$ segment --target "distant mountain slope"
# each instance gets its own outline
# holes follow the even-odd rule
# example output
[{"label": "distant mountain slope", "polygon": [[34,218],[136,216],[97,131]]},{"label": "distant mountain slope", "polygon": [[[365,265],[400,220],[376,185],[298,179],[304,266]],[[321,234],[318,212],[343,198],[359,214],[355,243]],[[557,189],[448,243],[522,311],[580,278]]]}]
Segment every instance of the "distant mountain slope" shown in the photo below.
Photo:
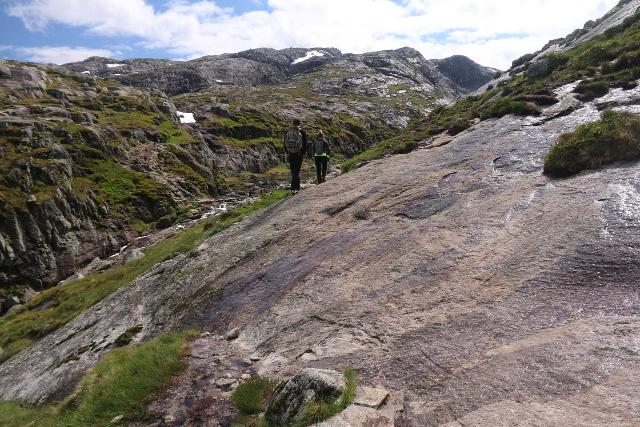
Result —
[{"label": "distant mountain slope", "polygon": [[410,48],[361,54],[345,54],[334,48],[293,48],[278,50],[266,48],[259,48],[232,54],[208,56],[184,62],[155,59],[140,59],[116,60],[107,58],[93,57],[81,62],[66,64],[65,68],[76,72],[89,74],[101,78],[111,78],[128,85],[149,87],[162,90],[170,95],[196,91],[213,84],[256,85],[270,85],[283,84],[295,76],[332,63],[337,62],[350,69],[357,69],[364,64],[373,71],[388,75],[401,75],[419,82],[429,81],[443,91],[449,93],[464,94],[491,79],[496,70],[480,66],[467,58],[455,57],[444,60],[427,60],[418,52]]}]

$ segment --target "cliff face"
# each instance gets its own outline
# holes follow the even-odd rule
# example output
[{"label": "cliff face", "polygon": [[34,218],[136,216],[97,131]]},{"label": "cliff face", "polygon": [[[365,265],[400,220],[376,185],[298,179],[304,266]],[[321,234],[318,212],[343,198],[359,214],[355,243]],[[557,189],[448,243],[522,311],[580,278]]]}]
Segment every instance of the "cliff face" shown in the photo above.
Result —
[{"label": "cliff face", "polygon": [[[56,283],[97,257],[109,255],[131,239],[155,224],[170,223],[192,203],[217,191],[214,150],[200,137],[193,135],[179,124],[174,105],[160,92],[145,91],[41,66],[7,62],[1,65],[0,88],[2,99],[0,107],[0,142],[2,175],[0,181],[0,288],[19,290],[28,287],[38,290]],[[13,301],[5,299],[1,304],[4,310]]]}]

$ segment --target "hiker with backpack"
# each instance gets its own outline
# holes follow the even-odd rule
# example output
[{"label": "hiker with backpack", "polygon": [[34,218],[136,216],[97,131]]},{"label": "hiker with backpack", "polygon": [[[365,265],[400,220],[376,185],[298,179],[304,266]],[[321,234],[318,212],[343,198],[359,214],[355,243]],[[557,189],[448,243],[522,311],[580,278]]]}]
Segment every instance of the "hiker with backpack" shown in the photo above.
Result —
[{"label": "hiker with backpack", "polygon": [[327,170],[328,166],[329,146],[328,139],[322,130],[319,130],[318,136],[315,139],[312,147],[314,156],[317,176],[317,184],[320,184],[326,181]]},{"label": "hiker with backpack", "polygon": [[300,172],[304,155],[307,149],[307,136],[305,132],[301,127],[301,121],[298,119],[294,119],[289,129],[285,132],[284,139],[284,146],[287,154],[291,172],[291,191],[300,191]]}]

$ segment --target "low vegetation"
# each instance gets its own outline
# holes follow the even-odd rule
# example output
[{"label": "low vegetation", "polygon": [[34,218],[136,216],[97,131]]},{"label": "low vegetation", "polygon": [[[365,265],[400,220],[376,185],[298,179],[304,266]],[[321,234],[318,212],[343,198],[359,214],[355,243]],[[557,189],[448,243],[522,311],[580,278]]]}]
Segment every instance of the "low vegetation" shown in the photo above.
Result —
[{"label": "low vegetation", "polygon": [[15,402],[0,402],[0,425],[9,427],[36,426],[52,427],[57,426],[88,426],[125,425],[130,422],[141,420],[145,417],[145,406],[155,395],[166,387],[173,376],[183,368],[182,358],[187,342],[197,335],[196,331],[179,332],[169,333],[138,345],[112,350],[86,374],[74,393],[61,403],[33,407]]},{"label": "low vegetation", "polygon": [[[231,399],[240,413],[236,418],[233,424],[234,426],[255,427],[275,427],[262,414],[272,392],[278,385],[275,381],[260,377],[255,377],[240,385],[232,394]],[[299,421],[289,427],[305,427],[325,420],[339,413],[348,407],[354,401],[357,383],[357,376],[354,370],[349,369],[344,372],[346,383],[345,391],[340,398],[332,400],[319,399],[308,403]]]},{"label": "low vegetation", "polygon": [[18,311],[6,315],[0,318],[0,348],[4,349],[0,356],[0,363],[52,332],[63,326],[78,315],[116,290],[128,284],[156,264],[191,249],[210,237],[255,212],[267,207],[288,196],[288,191],[275,191],[252,203],[241,206],[218,217],[201,221],[194,226],[154,245],[145,250],[145,256],[118,267],[88,276],[70,283],[45,290]]},{"label": "low vegetation", "polygon": [[265,411],[265,404],[274,388],[278,384],[274,381],[266,378],[258,377],[254,377],[243,383],[238,386],[231,396],[231,400],[242,415],[255,415]]},{"label": "low vegetation", "polygon": [[616,161],[634,160],[640,158],[640,117],[631,113],[608,110],[603,113],[601,120],[578,127],[575,131],[562,135],[556,145],[552,147],[545,160],[544,169],[545,174],[556,176],[569,176],[588,169],[596,169],[608,163]]}]

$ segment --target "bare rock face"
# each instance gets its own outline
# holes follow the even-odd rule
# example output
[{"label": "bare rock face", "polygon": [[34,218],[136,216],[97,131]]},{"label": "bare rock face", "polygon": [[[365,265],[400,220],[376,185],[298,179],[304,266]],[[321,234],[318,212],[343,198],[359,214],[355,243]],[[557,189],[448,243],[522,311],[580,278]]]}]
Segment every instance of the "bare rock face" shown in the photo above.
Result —
[{"label": "bare rock face", "polygon": [[308,404],[320,399],[331,400],[339,398],[345,390],[345,380],[343,374],[332,370],[306,368],[292,378],[282,383],[275,389],[266,406],[265,418],[275,425],[291,425],[299,421],[303,417]]}]

